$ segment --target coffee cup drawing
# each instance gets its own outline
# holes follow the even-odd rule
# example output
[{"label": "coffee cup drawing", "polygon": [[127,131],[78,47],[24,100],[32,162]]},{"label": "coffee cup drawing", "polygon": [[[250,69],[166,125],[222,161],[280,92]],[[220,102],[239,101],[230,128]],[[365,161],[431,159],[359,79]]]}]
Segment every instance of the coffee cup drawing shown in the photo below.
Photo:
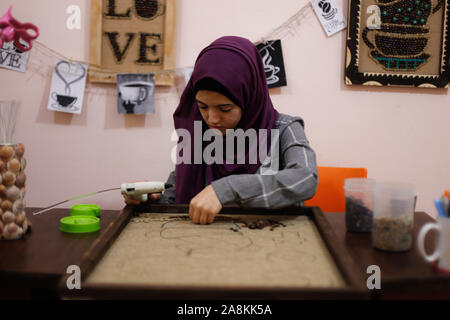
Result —
[{"label": "coffee cup drawing", "polygon": [[264,49],[264,54],[262,58],[264,67],[265,75],[266,73],[266,80],[268,85],[276,83],[279,81],[279,77],[275,75],[280,72],[280,68],[271,64],[272,58],[269,53],[267,48]]},{"label": "coffee cup drawing", "polygon": [[77,97],[70,96],[58,94],[56,92],[52,92],[51,96],[54,101],[56,102],[59,107],[70,108],[74,105],[77,100]]},{"label": "coffee cup drawing", "polygon": [[119,89],[119,94],[124,103],[130,104],[140,104],[145,101],[148,95],[150,86],[147,82],[137,81],[131,81],[133,82],[128,82],[120,84]]}]

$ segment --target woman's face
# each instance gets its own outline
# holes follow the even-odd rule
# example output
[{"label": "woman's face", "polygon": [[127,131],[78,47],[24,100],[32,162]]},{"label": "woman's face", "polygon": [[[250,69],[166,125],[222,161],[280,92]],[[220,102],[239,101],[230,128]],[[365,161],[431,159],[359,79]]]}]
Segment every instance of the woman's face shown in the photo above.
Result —
[{"label": "woman's face", "polygon": [[226,97],[219,93],[213,91],[199,90],[196,95],[196,99],[199,110],[204,120],[210,128],[219,130],[222,134],[226,134],[226,129],[234,129],[240,121],[242,114],[242,109]]}]

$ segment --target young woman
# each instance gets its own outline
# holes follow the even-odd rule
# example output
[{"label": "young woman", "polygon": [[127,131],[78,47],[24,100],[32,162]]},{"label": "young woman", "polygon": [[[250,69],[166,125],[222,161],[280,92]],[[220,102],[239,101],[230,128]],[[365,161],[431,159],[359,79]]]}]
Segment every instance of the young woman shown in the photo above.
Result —
[{"label": "young woman", "polygon": [[[254,130],[257,138],[252,141],[247,140],[245,149],[230,155],[224,148],[225,160],[212,163],[204,160],[204,151],[208,144],[204,141],[197,145],[193,142],[177,156],[189,155],[190,160],[177,164],[175,170],[170,173],[167,183],[174,185],[162,194],[153,194],[148,198],[155,202],[189,204],[189,216],[194,223],[201,224],[212,223],[223,206],[231,206],[277,208],[301,204],[314,195],[318,181],[315,153],[311,148],[304,132],[304,123],[301,118],[278,113],[273,106],[268,91],[262,59],[257,49],[249,40],[238,37],[227,36],[218,39],[201,51],[196,61],[192,75],[183,93],[174,115],[175,129],[187,131],[193,138],[199,125],[204,130],[213,129],[217,135],[221,135],[222,145],[226,146],[226,141],[234,138],[231,134],[241,129],[244,133]],[[267,157],[253,161],[255,152],[264,148],[268,151]],[[195,153],[202,155],[201,164],[194,161]],[[139,204],[129,197],[125,197],[126,204]],[[267,130],[267,139],[257,133]]]}]

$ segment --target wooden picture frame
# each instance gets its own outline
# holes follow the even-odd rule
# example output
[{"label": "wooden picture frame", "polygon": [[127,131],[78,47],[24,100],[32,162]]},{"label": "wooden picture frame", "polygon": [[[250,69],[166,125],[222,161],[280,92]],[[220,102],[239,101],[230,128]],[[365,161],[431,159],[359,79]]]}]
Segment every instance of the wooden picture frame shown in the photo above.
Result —
[{"label": "wooden picture frame", "polygon": [[434,88],[448,88],[450,84],[449,37],[449,17],[450,9],[449,0],[351,0],[349,4],[345,70],[345,76],[344,81],[346,85],[403,86]]},{"label": "wooden picture frame", "polygon": [[79,265],[82,271],[81,290],[71,290],[67,289],[68,274],[62,277],[59,284],[59,293],[62,298],[124,299],[215,299],[319,299],[341,299],[345,298],[358,299],[370,299],[370,294],[364,286],[365,280],[360,268],[348,254],[343,245],[337,241],[336,235],[323,214],[318,207],[293,207],[281,209],[233,208],[223,208],[221,214],[231,215],[236,214],[281,215],[305,215],[313,220],[323,241],[345,282],[345,287],[334,288],[308,287],[291,288],[281,287],[274,287],[260,288],[248,287],[180,286],[156,286],[129,284],[91,284],[85,282],[96,266],[128,223],[130,219],[140,212],[148,212],[173,214],[188,213],[188,205],[169,205],[152,204],[139,207],[126,206],[102,236],[98,238],[95,244],[86,252]]},{"label": "wooden picture frame", "polygon": [[[147,1],[143,0],[139,3],[152,6],[157,4],[158,11],[150,13],[147,18],[143,18],[147,13],[138,12],[137,5],[138,0],[91,0],[90,59],[89,81],[96,83],[116,83],[116,73],[155,73],[155,85],[174,86],[175,80],[174,70],[176,62],[175,40],[176,24],[176,0],[163,0]],[[132,58],[136,53],[139,59]],[[150,9],[143,5],[139,8]],[[154,60],[146,56],[153,55]],[[122,8],[117,8],[120,4]]]}]

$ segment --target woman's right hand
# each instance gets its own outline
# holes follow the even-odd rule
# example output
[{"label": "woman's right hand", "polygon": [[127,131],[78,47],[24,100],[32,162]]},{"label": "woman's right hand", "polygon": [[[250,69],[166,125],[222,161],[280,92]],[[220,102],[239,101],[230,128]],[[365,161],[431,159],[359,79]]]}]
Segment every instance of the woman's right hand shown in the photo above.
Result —
[{"label": "woman's right hand", "polygon": [[[132,196],[127,195],[123,195],[124,197],[124,201],[126,204],[133,205],[138,205],[142,202],[139,200],[134,199]],[[153,194],[148,194],[148,201],[152,202],[155,201],[159,200],[161,196],[161,193],[151,193]]]},{"label": "woman's right hand", "polygon": [[[137,200],[135,199],[131,196],[127,195],[123,195],[124,197],[124,202],[127,204],[134,205],[138,205],[141,203],[140,200]],[[148,194],[148,201],[156,201],[160,199],[161,195],[161,193],[151,193],[153,194]]]}]

